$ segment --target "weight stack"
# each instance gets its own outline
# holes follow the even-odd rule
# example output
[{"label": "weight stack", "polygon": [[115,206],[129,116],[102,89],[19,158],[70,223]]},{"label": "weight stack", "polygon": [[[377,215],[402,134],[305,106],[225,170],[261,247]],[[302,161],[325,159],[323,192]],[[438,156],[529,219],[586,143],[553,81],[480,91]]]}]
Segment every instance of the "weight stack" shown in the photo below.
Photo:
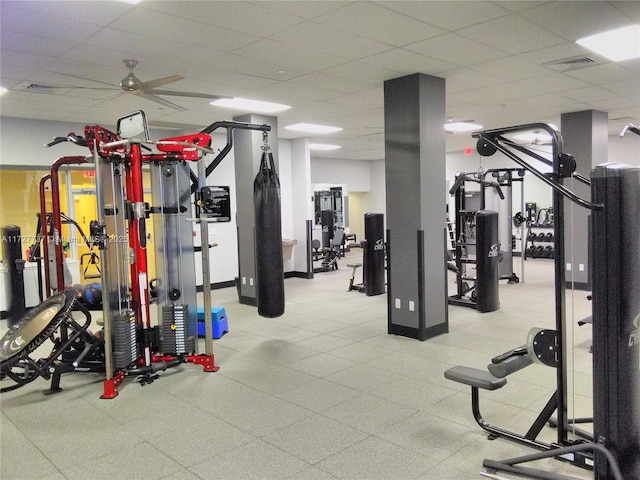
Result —
[{"label": "weight stack", "polygon": [[185,304],[177,304],[175,305],[166,305],[162,307],[162,326],[160,344],[161,351],[166,354],[170,353],[175,354],[189,354],[195,352],[195,335],[189,335],[189,306]]},{"label": "weight stack", "polygon": [[363,264],[365,291],[366,296],[372,296],[385,293],[385,254],[384,231],[384,215],[380,213],[366,213],[364,216],[364,233],[366,242],[364,251]]},{"label": "weight stack", "polygon": [[330,242],[333,238],[334,234],[334,230],[335,214],[334,210],[322,210],[321,213],[322,239],[322,248],[330,248],[331,246]]},{"label": "weight stack", "polygon": [[126,310],[115,317],[112,325],[113,333],[113,365],[115,369],[121,369],[127,367],[138,359],[139,357],[136,339],[136,321],[134,312],[130,310]]},{"label": "weight stack", "polygon": [[476,215],[476,268],[477,272],[476,287],[477,294],[476,301],[477,304],[476,309],[482,313],[494,311],[500,308],[499,297],[499,264],[500,246],[498,238],[498,213],[494,211],[484,210],[479,210]]},{"label": "weight stack", "polygon": [[[595,167],[591,175],[593,203],[605,205],[603,209],[593,211],[592,248],[593,370],[594,431],[596,441],[606,447],[617,461],[624,479],[640,479],[640,223],[637,218],[640,207],[640,167],[610,163]],[[614,477],[604,455],[596,451],[595,464],[595,480],[607,480]]]}]

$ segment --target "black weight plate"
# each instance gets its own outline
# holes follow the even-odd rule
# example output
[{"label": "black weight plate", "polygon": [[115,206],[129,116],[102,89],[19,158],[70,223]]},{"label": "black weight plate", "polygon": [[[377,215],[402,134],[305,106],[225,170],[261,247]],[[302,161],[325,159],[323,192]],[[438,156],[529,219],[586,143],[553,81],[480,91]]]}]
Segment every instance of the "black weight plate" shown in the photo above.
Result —
[{"label": "black weight plate", "polygon": [[0,364],[3,368],[11,365],[16,357],[25,350],[29,353],[39,346],[59,325],[62,321],[64,314],[68,313],[75,298],[75,292],[71,290],[66,290],[52,296],[26,314],[23,318],[10,328],[0,341]]}]

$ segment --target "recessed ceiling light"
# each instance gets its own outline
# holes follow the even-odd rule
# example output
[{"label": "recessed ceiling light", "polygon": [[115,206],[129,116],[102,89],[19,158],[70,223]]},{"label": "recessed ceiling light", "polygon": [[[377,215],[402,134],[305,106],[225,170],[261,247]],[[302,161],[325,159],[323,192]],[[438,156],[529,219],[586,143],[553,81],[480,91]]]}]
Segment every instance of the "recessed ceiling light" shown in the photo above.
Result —
[{"label": "recessed ceiling light", "polygon": [[0,95],[2,95],[8,91],[8,89],[4,87],[0,87]]},{"label": "recessed ceiling light", "polygon": [[309,146],[310,150],[316,150],[327,151],[336,150],[341,148],[341,146],[337,145],[328,144],[310,143]]},{"label": "recessed ceiling light", "polygon": [[456,133],[466,132],[476,130],[483,128],[482,125],[470,122],[449,122],[445,123],[444,127],[447,132]]},{"label": "recessed ceiling light", "polygon": [[285,126],[284,128],[289,130],[308,133],[318,133],[320,134],[333,133],[344,130],[342,128],[338,127],[322,125],[313,124],[305,123],[292,124],[294,125]]},{"label": "recessed ceiling light", "polygon": [[577,40],[576,43],[612,61],[622,61],[636,58],[640,58],[640,25],[636,24],[625,27],[585,37]]},{"label": "recessed ceiling light", "polygon": [[232,98],[223,98],[212,101],[210,105],[254,112],[261,113],[277,113],[291,108],[291,106],[275,103],[248,99],[237,97]]}]

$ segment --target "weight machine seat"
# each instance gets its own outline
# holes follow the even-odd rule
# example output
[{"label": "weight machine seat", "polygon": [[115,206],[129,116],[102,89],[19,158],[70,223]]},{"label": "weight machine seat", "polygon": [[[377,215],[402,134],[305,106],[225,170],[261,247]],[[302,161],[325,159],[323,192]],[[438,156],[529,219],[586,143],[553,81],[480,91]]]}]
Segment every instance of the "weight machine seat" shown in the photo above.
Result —
[{"label": "weight machine seat", "polygon": [[354,264],[347,264],[348,269],[349,268],[353,268],[355,269],[360,267],[363,265],[360,263],[356,263]]},{"label": "weight machine seat", "polygon": [[445,378],[456,382],[465,384],[469,386],[486,390],[496,390],[503,387],[508,381],[504,378],[498,378],[486,371],[464,366],[455,366],[445,371],[444,374]]}]

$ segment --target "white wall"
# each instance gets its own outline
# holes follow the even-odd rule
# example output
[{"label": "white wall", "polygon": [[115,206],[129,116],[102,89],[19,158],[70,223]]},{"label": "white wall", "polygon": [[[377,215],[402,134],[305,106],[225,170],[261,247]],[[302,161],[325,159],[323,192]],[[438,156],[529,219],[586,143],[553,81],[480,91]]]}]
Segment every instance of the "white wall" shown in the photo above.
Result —
[{"label": "white wall", "polygon": [[640,136],[627,131],[627,133],[623,138],[618,135],[609,136],[608,149],[608,161],[611,162],[623,163],[638,166],[640,166]]},{"label": "white wall", "polygon": [[347,185],[349,191],[363,192],[370,191],[371,187],[370,180],[370,162],[361,160],[347,160],[327,159],[311,158],[311,177],[312,183],[343,184]]}]

